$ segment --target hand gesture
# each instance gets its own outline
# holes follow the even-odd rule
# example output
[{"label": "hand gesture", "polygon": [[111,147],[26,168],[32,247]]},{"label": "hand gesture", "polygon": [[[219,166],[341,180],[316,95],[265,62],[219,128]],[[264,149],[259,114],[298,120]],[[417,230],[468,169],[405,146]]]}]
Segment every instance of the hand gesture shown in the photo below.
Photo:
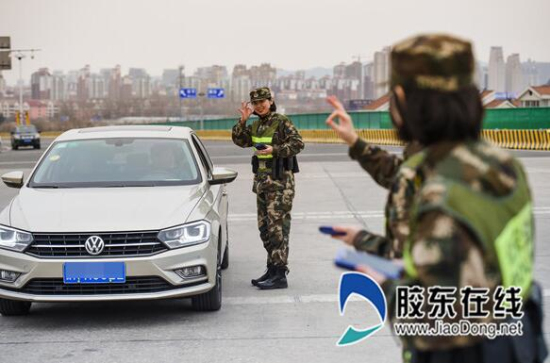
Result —
[{"label": "hand gesture", "polygon": [[252,107],[251,107],[249,102],[244,102],[244,100],[241,104],[241,106],[238,110],[240,113],[241,114],[239,122],[242,123],[246,123],[253,111]]},{"label": "hand gesture", "polygon": [[[346,111],[340,101],[334,96],[327,97],[327,101],[334,109],[331,115],[327,118],[326,123],[329,126],[336,132],[338,136],[350,146],[354,145],[358,138],[358,136],[354,128],[352,120],[350,116]],[[339,119],[339,123],[335,123],[334,121],[335,117]]]},{"label": "hand gesture", "polygon": [[335,235],[331,237],[337,239],[338,239],[342,241],[348,245],[353,246],[353,243],[357,235],[362,229],[358,227],[344,226],[333,226],[333,229],[337,232],[343,232],[347,234],[340,236]]},{"label": "hand gesture", "polygon": [[262,150],[256,150],[255,154],[258,155],[268,155],[272,154],[273,150],[273,147],[269,145],[266,145],[266,148]]}]

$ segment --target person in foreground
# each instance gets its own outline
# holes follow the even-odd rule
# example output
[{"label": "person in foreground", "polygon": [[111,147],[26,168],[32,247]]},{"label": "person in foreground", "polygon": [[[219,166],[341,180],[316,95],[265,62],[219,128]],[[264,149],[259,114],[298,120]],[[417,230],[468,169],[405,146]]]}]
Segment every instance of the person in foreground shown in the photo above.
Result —
[{"label": "person in foreground", "polygon": [[[370,266],[358,267],[383,287],[394,329],[402,323],[419,323],[435,329],[443,323],[468,322],[501,326],[518,321],[523,328],[521,334],[493,336],[473,333],[400,334],[403,344],[403,360],[409,362],[543,362],[547,355],[542,328],[542,296],[540,288],[533,280],[534,240],[534,226],[531,194],[522,165],[507,152],[480,139],[483,111],[479,92],[473,83],[474,61],[471,43],[449,35],[429,34],[409,38],[395,45],[391,53],[391,118],[403,142],[418,142],[425,148],[406,160],[396,173],[407,173],[413,193],[408,211],[408,231],[403,247],[403,260],[394,260],[395,264],[403,263],[405,272],[401,279],[390,280]],[[334,123],[334,119],[348,114],[337,107],[326,123]],[[417,305],[403,304],[404,297],[411,298]],[[402,306],[415,308],[403,311]]]}]

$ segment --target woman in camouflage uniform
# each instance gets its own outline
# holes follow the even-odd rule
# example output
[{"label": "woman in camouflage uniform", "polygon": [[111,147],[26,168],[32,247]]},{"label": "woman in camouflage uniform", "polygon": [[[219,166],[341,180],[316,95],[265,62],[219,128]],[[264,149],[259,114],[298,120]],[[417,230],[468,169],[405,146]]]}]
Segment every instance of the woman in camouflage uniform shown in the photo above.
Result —
[{"label": "woman in camouflage uniform", "polygon": [[[251,109],[248,103],[243,102],[239,110],[241,117],[232,130],[232,139],[235,144],[243,148],[254,147],[253,166],[254,177],[253,191],[257,196],[257,204],[258,226],[260,233],[260,237],[267,252],[267,271],[260,277],[250,282],[261,289],[284,288],[288,287],[286,275],[288,271],[289,236],[291,220],[291,212],[295,189],[294,173],[298,171],[296,156],[304,147],[301,136],[288,117],[278,113],[269,88],[263,87],[250,92]],[[253,113],[259,117],[252,124],[247,126],[246,122]],[[257,148],[261,143],[263,147]]]},{"label": "woman in camouflage uniform", "polygon": [[[417,141],[426,147],[400,166],[393,183],[405,182],[404,190],[409,191],[408,224],[404,230],[406,237],[403,249],[405,273],[401,280],[389,280],[368,265],[359,268],[383,286],[393,322],[424,323],[433,328],[442,322],[500,323],[496,315],[496,298],[488,301],[485,308],[494,314],[472,318],[467,311],[472,306],[463,303],[464,289],[486,289],[492,298],[501,288],[517,288],[523,299],[518,315],[505,320],[520,322],[523,327],[523,336],[498,336],[491,340],[485,335],[412,335],[403,337],[403,359],[409,362],[543,362],[547,354],[542,328],[541,290],[533,281],[533,262],[534,254],[532,200],[524,171],[520,163],[508,153],[480,139],[483,111],[479,93],[473,82],[474,60],[470,43],[451,36],[437,34],[414,37],[394,45],[391,55],[391,95],[390,114],[401,139],[406,142]],[[396,319],[396,290],[397,286],[430,289],[451,288],[451,305],[454,313],[430,319],[431,303],[422,304],[420,316],[407,319]],[[354,128],[347,123],[345,110],[337,108],[327,121],[344,137],[350,137]],[[345,121],[338,125],[332,122],[336,116]]]}]

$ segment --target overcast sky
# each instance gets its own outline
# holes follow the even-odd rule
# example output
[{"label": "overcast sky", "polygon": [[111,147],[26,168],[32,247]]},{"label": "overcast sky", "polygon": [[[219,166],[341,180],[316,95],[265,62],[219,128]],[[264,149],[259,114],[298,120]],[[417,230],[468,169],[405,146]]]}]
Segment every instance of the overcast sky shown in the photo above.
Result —
[{"label": "overcast sky", "polygon": [[[153,75],[161,75],[163,68],[175,68],[180,64],[185,65],[188,76],[196,67],[217,64],[226,65],[230,73],[233,65],[239,63],[250,65],[268,62],[277,67],[290,70],[305,69],[318,66],[329,67],[341,62],[350,62],[358,54],[364,61],[371,60],[374,52],[405,37],[422,32],[449,32],[474,41],[477,58],[488,62],[490,46],[503,46],[505,56],[519,52],[522,60],[550,61],[550,0],[462,0],[458,1],[436,0],[336,0],[276,0],[272,1],[228,0],[0,0],[0,36],[11,36],[13,48],[42,48],[34,60],[25,60],[23,66],[25,79],[39,67],[66,71],[90,64],[93,71],[120,64],[125,73],[129,67],[145,68]],[[14,70],[2,72],[9,84],[15,84],[19,65],[14,61]]]}]

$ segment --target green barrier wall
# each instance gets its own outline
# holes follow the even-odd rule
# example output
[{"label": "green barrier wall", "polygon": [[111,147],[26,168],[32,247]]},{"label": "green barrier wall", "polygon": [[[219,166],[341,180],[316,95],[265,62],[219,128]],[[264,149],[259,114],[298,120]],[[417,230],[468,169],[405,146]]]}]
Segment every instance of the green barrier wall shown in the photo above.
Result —
[{"label": "green barrier wall", "polygon": [[[550,129],[550,108],[519,108],[515,109],[489,109],[485,111],[484,129],[520,129],[527,130]],[[356,129],[392,129],[392,124],[388,112],[350,112],[354,121]],[[327,129],[325,121],[329,114],[327,113],[317,113],[315,114],[304,114],[288,115],[296,126],[300,129],[307,130],[318,130]],[[236,122],[237,118],[230,118],[204,121],[204,130],[230,130]],[[187,126],[196,130],[200,129],[200,121],[190,121],[188,122],[173,122],[169,125],[183,126]]]}]

